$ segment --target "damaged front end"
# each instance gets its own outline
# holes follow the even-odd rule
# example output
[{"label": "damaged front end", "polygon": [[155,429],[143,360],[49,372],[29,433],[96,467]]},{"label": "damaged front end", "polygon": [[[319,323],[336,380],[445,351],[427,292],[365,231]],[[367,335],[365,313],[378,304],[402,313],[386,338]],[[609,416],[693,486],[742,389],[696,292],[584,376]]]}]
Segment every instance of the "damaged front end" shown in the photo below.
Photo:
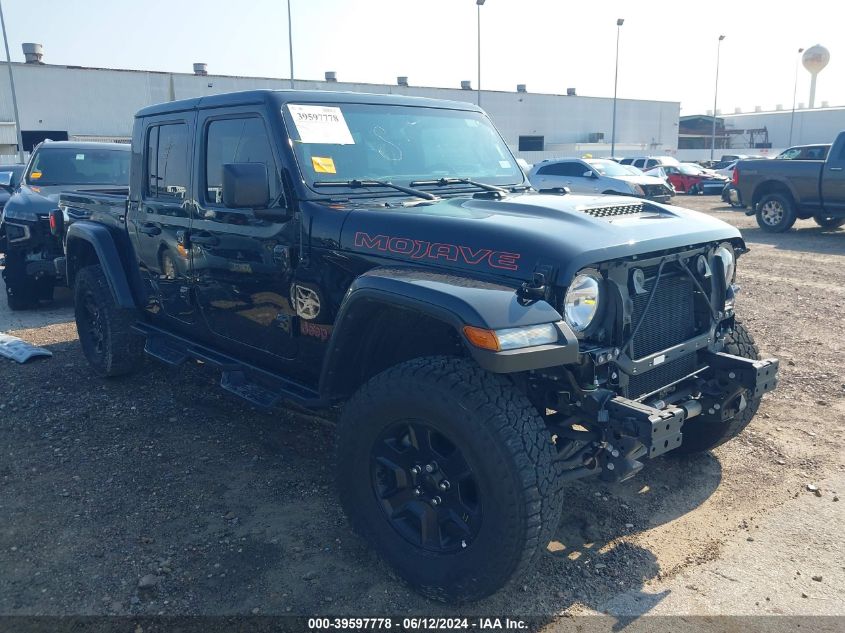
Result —
[{"label": "damaged front end", "polygon": [[608,482],[629,479],[642,468],[644,458],[653,458],[683,446],[685,429],[693,425],[725,425],[777,386],[778,360],[759,360],[727,353],[726,348],[736,328],[732,307],[738,287],[733,283],[734,262],[725,255],[725,244],[713,244],[676,252],[591,266],[590,273],[602,287],[601,310],[581,334],[579,364],[535,371],[528,385],[531,398],[547,413],[546,422],[556,444],[561,477],[568,480],[596,474]]}]

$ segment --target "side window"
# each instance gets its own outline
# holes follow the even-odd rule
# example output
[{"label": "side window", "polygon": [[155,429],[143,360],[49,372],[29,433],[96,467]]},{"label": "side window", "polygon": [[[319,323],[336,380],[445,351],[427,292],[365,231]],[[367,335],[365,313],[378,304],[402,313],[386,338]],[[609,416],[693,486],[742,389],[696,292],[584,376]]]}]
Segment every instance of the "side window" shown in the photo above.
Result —
[{"label": "side window", "polygon": [[582,163],[573,162],[567,164],[567,175],[573,177],[577,177],[582,178],[587,171],[590,171],[590,168]]},{"label": "side window", "polygon": [[644,159],[636,159],[633,164],[638,168],[644,169],[646,168],[645,161]]},{"label": "side window", "polygon": [[646,169],[651,168],[658,165],[659,164],[657,160],[651,159],[646,162]]},{"label": "side window", "polygon": [[279,173],[275,163],[268,135],[262,119],[255,117],[212,120],[209,124],[206,133],[205,173],[206,201],[213,204],[222,204],[222,165],[229,163],[263,163],[267,169],[271,200],[276,200],[280,191]]},{"label": "side window", "polygon": [[186,124],[178,123],[174,124],[164,124],[150,127],[148,131],[147,148],[147,195],[152,198],[166,200],[181,201],[187,196],[189,180],[188,175],[188,128]]}]

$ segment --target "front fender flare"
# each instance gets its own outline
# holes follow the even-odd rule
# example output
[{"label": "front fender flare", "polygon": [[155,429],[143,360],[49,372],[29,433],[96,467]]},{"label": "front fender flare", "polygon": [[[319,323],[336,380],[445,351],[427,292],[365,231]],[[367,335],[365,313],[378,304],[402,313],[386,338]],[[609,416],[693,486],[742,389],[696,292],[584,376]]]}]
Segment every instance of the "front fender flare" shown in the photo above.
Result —
[{"label": "front fender flare", "polygon": [[100,264],[116,303],[123,308],[135,308],[136,304],[129,279],[127,275],[114,237],[108,228],[97,223],[84,220],[72,223],[68,228],[66,239],[67,276],[68,284],[72,286],[76,273],[81,267],[79,255],[82,248],[87,245],[93,249]]},{"label": "front fender flare", "polygon": [[[579,348],[577,337],[565,323],[559,312],[545,301],[520,302],[514,288],[455,275],[410,268],[377,268],[359,276],[350,287],[339,310],[334,330],[329,341],[320,381],[320,393],[330,393],[345,362],[355,362],[347,356],[349,344],[360,334],[361,326],[356,315],[366,311],[373,303],[422,313],[453,327],[471,355],[484,369],[497,373],[511,373],[578,362]],[[493,330],[541,324],[554,323],[558,329],[560,340],[555,344],[497,352],[480,349],[470,344],[463,335],[463,327],[467,325]]]}]

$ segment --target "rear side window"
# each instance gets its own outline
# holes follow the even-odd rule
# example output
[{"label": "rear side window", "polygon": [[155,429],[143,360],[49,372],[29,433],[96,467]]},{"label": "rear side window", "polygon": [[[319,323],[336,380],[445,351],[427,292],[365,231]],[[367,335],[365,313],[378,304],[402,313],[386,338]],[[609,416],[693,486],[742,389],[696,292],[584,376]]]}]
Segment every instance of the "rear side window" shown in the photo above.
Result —
[{"label": "rear side window", "polygon": [[154,198],[180,201],[187,197],[189,183],[188,172],[188,126],[183,123],[155,125],[149,128],[147,140],[147,195]]},{"label": "rear side window", "polygon": [[270,188],[270,196],[273,201],[278,197],[280,189],[279,176],[268,135],[262,119],[255,117],[212,120],[208,125],[206,135],[205,173],[206,187],[206,201],[215,204],[222,204],[222,173],[223,165],[229,163],[261,163],[266,165]]}]

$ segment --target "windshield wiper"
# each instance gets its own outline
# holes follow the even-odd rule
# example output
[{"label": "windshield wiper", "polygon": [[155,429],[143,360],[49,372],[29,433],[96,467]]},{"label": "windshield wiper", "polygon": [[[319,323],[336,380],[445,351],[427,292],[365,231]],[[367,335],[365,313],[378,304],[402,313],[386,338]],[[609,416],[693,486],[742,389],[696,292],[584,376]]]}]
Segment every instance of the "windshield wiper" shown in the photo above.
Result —
[{"label": "windshield wiper", "polygon": [[313,186],[319,188],[323,187],[327,188],[332,187],[353,188],[351,189],[361,188],[380,187],[391,188],[404,193],[428,200],[436,200],[439,198],[431,193],[395,184],[389,181],[373,180],[360,180],[355,179],[346,181],[317,181],[313,182]]},{"label": "windshield wiper", "polygon": [[503,194],[509,193],[506,189],[492,185],[482,183],[466,178],[439,178],[441,179],[416,181],[409,183],[413,186],[445,186],[453,184],[465,184],[477,187],[485,191],[496,192]]}]

